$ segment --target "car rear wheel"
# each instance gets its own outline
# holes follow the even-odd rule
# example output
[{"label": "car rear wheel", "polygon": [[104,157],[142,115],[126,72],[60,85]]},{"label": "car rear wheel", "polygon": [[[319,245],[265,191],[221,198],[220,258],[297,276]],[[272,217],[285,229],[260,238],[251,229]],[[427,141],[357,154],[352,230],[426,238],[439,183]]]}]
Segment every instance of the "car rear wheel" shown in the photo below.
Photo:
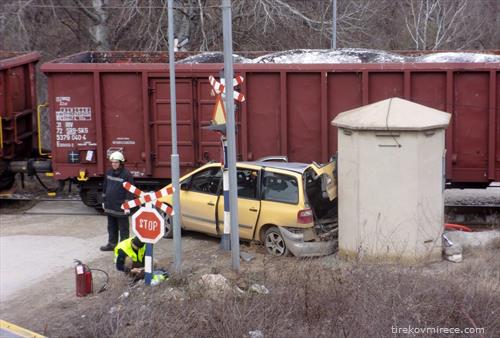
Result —
[{"label": "car rear wheel", "polygon": [[275,256],[289,256],[290,254],[285,242],[281,233],[277,227],[273,226],[266,231],[264,237],[264,244],[268,253]]},{"label": "car rear wheel", "polygon": [[164,215],[165,227],[165,232],[163,238],[173,238],[173,220],[172,216],[166,214]]}]

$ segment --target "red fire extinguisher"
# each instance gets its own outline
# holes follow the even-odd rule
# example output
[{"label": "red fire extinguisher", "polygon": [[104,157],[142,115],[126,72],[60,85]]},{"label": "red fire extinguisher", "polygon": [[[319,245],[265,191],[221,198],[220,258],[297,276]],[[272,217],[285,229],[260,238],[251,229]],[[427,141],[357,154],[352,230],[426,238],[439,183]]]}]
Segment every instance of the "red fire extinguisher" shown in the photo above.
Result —
[{"label": "red fire extinguisher", "polygon": [[91,270],[87,265],[76,259],[75,260],[75,265],[76,287],[76,297],[84,297],[89,294],[93,293],[93,285],[92,274]]}]

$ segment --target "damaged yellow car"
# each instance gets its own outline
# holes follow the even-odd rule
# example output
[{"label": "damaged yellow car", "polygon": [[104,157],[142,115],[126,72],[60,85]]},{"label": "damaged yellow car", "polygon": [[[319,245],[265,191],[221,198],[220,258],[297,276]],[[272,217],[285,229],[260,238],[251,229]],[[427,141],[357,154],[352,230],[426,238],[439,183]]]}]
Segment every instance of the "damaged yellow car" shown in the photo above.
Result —
[{"label": "damaged yellow car", "polygon": [[[265,161],[237,162],[238,215],[240,239],[263,243],[268,253],[277,256],[284,256],[292,254],[298,257],[318,256],[331,254],[336,250],[337,226],[337,190],[335,170],[335,162],[331,162],[326,165]],[[222,187],[222,172],[220,163],[209,163],[180,178],[181,224],[182,229],[194,231],[216,236],[221,236],[223,232],[224,202]],[[167,237],[172,237],[173,232],[170,220],[167,216],[165,233]],[[172,195],[162,200],[172,205]]]}]

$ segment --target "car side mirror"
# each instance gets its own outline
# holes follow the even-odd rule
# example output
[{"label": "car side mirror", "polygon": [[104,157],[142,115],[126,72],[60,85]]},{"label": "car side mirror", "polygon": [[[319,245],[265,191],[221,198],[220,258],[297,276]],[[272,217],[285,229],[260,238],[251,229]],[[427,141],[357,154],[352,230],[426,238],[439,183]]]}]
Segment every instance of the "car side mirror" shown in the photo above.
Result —
[{"label": "car side mirror", "polygon": [[180,189],[180,190],[184,190],[185,191],[189,190],[189,182],[183,182],[182,184],[181,182]]}]

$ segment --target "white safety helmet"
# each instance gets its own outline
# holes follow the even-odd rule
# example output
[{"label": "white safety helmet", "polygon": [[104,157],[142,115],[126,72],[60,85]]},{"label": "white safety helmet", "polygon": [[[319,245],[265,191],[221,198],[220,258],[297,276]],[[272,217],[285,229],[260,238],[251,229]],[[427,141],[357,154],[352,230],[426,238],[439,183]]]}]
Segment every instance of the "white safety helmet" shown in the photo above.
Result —
[{"label": "white safety helmet", "polygon": [[117,161],[124,162],[125,160],[124,156],[123,155],[120,151],[115,151],[109,156],[109,160],[112,161]]}]

